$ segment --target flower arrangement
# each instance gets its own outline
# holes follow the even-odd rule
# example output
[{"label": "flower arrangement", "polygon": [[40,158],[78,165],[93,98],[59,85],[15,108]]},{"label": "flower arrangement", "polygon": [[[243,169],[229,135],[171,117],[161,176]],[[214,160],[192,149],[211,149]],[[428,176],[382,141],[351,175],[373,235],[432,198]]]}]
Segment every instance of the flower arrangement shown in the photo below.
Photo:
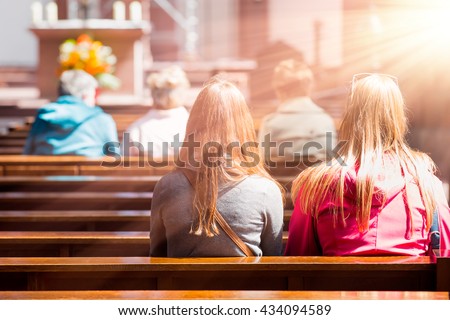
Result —
[{"label": "flower arrangement", "polygon": [[59,46],[59,61],[60,65],[59,70],[60,73],[67,70],[74,69],[82,69],[96,78],[100,87],[110,89],[118,89],[120,86],[120,81],[117,77],[113,75],[115,65],[117,61],[116,57],[112,52],[111,47],[105,45],[99,41],[94,41],[88,34],[82,34],[76,39],[71,38],[66,40]]}]

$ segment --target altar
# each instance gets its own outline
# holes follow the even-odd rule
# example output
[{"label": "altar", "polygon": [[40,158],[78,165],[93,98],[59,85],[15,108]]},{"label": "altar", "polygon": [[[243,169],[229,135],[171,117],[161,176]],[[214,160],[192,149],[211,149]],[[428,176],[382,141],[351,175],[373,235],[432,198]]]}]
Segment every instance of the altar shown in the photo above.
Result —
[{"label": "altar", "polygon": [[69,38],[76,38],[81,34],[86,34],[110,47],[117,58],[114,75],[120,79],[121,85],[119,89],[106,93],[112,95],[142,97],[144,82],[144,50],[142,40],[143,35],[150,33],[150,26],[148,21],[138,21],[103,19],[90,19],[86,20],[76,19],[62,20],[50,23],[45,21],[34,23],[30,31],[34,33],[38,39],[39,45],[39,57],[36,76],[37,84],[41,98],[55,99],[57,95],[59,47],[63,41]]}]

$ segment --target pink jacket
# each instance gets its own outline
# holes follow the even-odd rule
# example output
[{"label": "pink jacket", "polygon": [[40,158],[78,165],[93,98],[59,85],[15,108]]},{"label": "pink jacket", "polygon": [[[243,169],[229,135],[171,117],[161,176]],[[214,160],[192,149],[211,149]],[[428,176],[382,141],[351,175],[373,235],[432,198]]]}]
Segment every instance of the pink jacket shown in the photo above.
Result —
[{"label": "pink jacket", "polygon": [[[356,221],[354,193],[355,187],[355,170],[346,176],[346,193],[344,199],[344,208],[347,215],[346,226],[339,222],[333,226],[332,208],[338,205],[328,195],[320,207],[319,215],[317,220],[299,209],[298,200],[295,206],[289,225],[289,235],[285,255],[298,256],[324,255],[329,256],[362,255],[427,255],[429,247],[429,230],[426,230],[424,215],[424,207],[418,187],[411,176],[407,176],[406,183],[404,178],[392,175],[388,178],[382,176],[376,181],[368,232],[359,233]],[[440,245],[442,250],[450,250],[450,212],[441,182],[438,178],[434,177],[435,194],[439,210],[441,241]],[[405,185],[412,212],[413,228],[412,236],[408,238],[408,229],[407,212],[403,198]],[[383,207],[381,201],[375,194],[381,191],[387,195],[386,203]],[[297,198],[301,198],[302,194],[301,189]]]}]

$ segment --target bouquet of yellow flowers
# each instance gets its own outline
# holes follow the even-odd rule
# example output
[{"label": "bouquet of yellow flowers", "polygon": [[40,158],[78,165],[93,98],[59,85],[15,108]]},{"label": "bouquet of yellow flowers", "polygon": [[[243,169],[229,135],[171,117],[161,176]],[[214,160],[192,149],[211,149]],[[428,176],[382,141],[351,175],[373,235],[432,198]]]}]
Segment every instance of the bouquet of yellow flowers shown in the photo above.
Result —
[{"label": "bouquet of yellow flowers", "polygon": [[85,71],[95,77],[102,88],[115,89],[120,88],[120,81],[117,77],[113,75],[115,65],[117,61],[116,57],[112,52],[111,47],[103,45],[103,43],[99,41],[94,41],[88,34],[82,34],[76,39],[67,39],[59,46],[59,61],[60,65],[59,72],[61,73],[64,71],[72,69],[80,69]]}]

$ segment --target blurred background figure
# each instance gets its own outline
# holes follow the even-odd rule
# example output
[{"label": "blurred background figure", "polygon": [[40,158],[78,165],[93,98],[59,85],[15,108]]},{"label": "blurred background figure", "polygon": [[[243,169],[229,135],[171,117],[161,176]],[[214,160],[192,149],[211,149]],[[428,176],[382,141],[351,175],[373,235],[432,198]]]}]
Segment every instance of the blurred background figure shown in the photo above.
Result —
[{"label": "blurred background figure", "polygon": [[[129,135],[130,141],[141,143],[145,152],[153,157],[172,156],[174,153],[174,149],[171,145],[178,134],[178,141],[183,142],[185,134],[185,129],[189,114],[183,104],[187,90],[190,86],[190,83],[186,76],[185,72],[177,66],[171,66],[158,73],[151,74],[147,81],[150,88],[153,101],[153,105],[150,111],[131,125],[126,131]],[[136,148],[128,150],[131,154],[135,153]]]},{"label": "blurred background figure", "polygon": [[80,155],[90,157],[100,157],[104,155],[103,147],[106,142],[118,142],[116,125],[111,116],[103,112],[102,108],[95,106],[96,100],[96,89],[98,85],[96,79],[82,70],[69,70],[62,73],[59,80],[58,94],[59,98],[55,102],[45,105],[39,109],[25,145],[24,154],[33,155]]},{"label": "blurred background figure", "polygon": [[[310,97],[313,84],[313,74],[307,64],[293,59],[288,59],[281,62],[275,67],[273,78],[273,86],[280,103],[275,113],[270,114],[263,119],[259,133],[259,139],[260,143],[267,139],[270,134],[270,141],[276,142],[276,147],[270,149],[270,155],[267,151],[265,153],[266,161],[269,154],[272,160],[281,159],[291,160],[295,157],[303,157],[308,156],[312,159],[325,160],[326,152],[326,133],[331,133],[332,140],[330,145],[334,145],[336,131],[333,120],[323,109],[315,104]],[[279,146],[285,144],[285,148]]]}]

